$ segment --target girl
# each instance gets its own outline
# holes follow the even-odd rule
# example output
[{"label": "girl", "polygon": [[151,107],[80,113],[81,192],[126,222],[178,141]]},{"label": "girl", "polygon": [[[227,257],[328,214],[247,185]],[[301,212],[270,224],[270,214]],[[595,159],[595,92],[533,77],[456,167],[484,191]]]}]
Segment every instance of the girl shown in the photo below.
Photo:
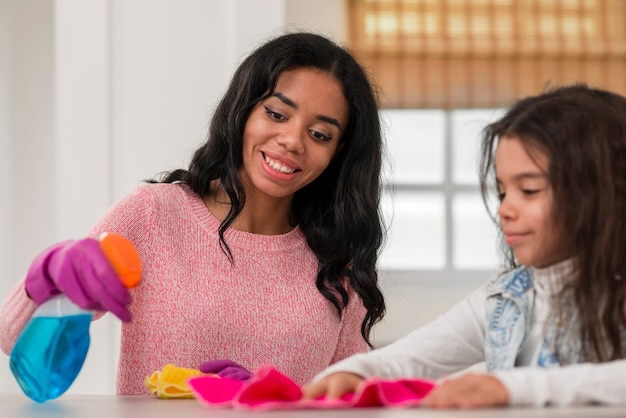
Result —
[{"label": "girl", "polygon": [[[64,293],[84,308],[112,312],[123,320],[117,383],[117,394],[149,394],[143,379],[168,363],[196,369],[203,361],[228,358],[251,370],[270,362],[302,384],[332,363],[359,352],[367,351],[371,328],[383,315],[385,307],[375,268],[382,232],[378,208],[380,192],[381,138],[376,98],[364,71],[347,51],[325,38],[314,34],[296,33],[277,37],[258,48],[240,65],[213,116],[207,142],[196,151],[188,169],[173,171],[136,189],[112,207],[83,240],[60,243],[43,252],[32,264],[26,278],[11,289],[0,316],[0,343],[8,355],[18,335],[37,305],[58,293]],[[138,249],[143,265],[142,281],[131,297],[118,281],[94,240],[105,230],[128,237]]]},{"label": "girl", "polygon": [[626,98],[610,92],[575,85],[557,89],[519,102],[500,120],[487,127],[482,142],[481,185],[485,202],[489,201],[488,192],[494,184],[499,201],[496,217],[499,224],[509,268],[501,275],[479,288],[442,316],[391,345],[366,354],[359,354],[335,365],[319,375],[304,391],[309,398],[325,394],[333,398],[356,389],[363,379],[372,376],[393,379],[408,377],[442,378],[483,361],[488,373],[467,373],[441,380],[423,401],[425,406],[446,408],[509,405],[569,405],[589,403],[626,404],[626,284],[626,163]]}]

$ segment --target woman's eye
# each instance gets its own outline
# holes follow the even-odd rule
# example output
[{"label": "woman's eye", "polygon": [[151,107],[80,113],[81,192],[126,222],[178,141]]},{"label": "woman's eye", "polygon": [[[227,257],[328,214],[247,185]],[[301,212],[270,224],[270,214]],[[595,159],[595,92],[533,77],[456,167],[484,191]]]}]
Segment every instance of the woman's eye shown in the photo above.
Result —
[{"label": "woman's eye", "polygon": [[274,111],[268,107],[266,105],[265,110],[266,114],[271,118],[275,120],[281,121],[287,119],[283,115],[279,113]]},{"label": "woman's eye", "polygon": [[311,135],[317,140],[321,141],[328,142],[333,139],[329,136],[324,134],[317,131],[311,131]]},{"label": "woman's eye", "polygon": [[505,193],[498,192],[497,194],[497,198],[499,202],[502,202],[503,201],[505,197]]}]

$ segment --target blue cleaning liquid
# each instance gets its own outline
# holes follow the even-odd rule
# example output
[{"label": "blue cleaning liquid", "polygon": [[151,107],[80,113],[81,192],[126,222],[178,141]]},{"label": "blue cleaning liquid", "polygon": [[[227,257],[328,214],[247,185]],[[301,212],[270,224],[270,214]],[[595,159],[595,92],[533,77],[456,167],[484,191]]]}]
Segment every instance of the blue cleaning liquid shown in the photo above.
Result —
[{"label": "blue cleaning liquid", "polygon": [[11,353],[10,360],[10,368],[22,390],[28,397],[37,402],[44,402],[58,397],[66,391],[76,378],[82,367],[86,357],[90,342],[89,329],[92,317],[91,312],[83,311],[85,313],[63,316],[33,316],[20,335]]}]

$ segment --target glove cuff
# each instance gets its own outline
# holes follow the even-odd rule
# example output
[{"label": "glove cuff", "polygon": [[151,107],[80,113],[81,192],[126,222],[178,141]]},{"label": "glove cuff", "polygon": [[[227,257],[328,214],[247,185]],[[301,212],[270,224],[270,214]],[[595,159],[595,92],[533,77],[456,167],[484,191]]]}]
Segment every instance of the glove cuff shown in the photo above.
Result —
[{"label": "glove cuff", "polygon": [[39,306],[53,296],[61,293],[57,288],[53,279],[49,276],[48,268],[50,261],[58,252],[75,241],[65,241],[53,245],[42,252],[34,259],[29,268],[24,284],[27,295]]}]

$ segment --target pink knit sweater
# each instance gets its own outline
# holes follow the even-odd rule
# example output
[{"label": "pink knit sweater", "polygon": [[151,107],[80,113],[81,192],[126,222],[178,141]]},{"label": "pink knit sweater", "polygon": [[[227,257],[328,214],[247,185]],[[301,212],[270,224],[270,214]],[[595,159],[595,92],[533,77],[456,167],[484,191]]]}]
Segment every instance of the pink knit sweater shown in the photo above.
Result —
[{"label": "pink knit sweater", "polygon": [[[306,243],[306,239],[299,228],[278,236],[259,235],[233,230],[226,231],[226,240],[233,254],[233,265],[220,249],[217,230],[220,223],[206,208],[200,197],[185,186],[174,184],[152,184],[140,186],[110,209],[89,234],[95,237],[105,231],[116,232],[129,238],[138,249],[144,270],[141,284],[133,291],[132,322],[122,324],[121,349],[117,378],[117,394],[150,394],[144,384],[144,378],[168,363],[183,367],[197,368],[204,360],[230,358],[253,371],[269,363],[302,385],[330,364],[356,353],[367,351],[367,345],[360,335],[360,327],[365,311],[358,296],[349,288],[350,303],[340,319],[331,303],[320,294],[315,285],[318,260]],[[36,307],[26,294],[21,280],[8,294],[0,315],[0,342],[3,352],[9,353],[19,333]]]}]

